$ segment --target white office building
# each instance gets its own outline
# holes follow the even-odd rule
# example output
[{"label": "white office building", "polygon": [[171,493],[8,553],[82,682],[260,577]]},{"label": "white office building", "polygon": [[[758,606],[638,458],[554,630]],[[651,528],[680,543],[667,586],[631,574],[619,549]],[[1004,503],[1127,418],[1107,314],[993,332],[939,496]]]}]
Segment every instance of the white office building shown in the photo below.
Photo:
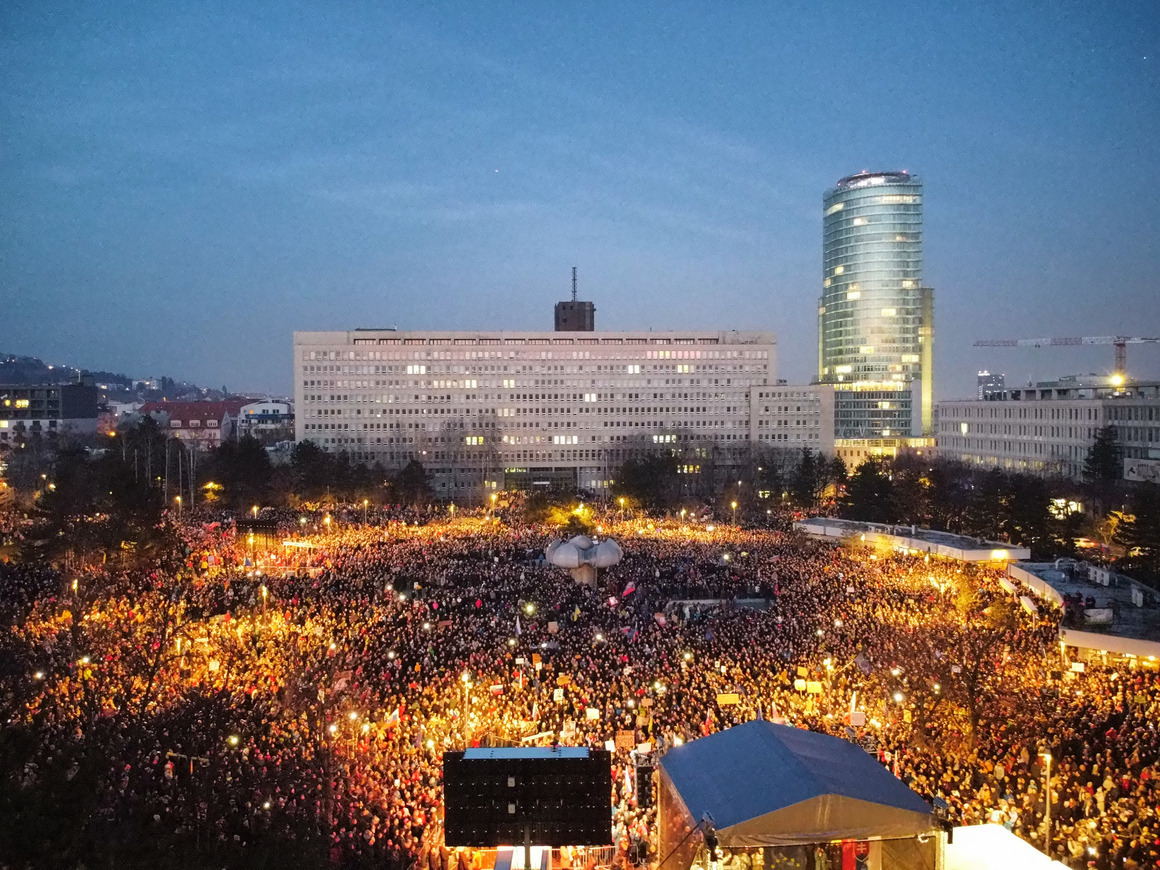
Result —
[{"label": "white office building", "polygon": [[938,409],[938,431],[937,448],[940,455],[979,465],[1046,475],[1059,475],[1077,479],[1083,476],[1085,459],[1099,429],[1113,425],[1126,464],[1134,467],[1134,461],[1160,459],[1160,382],[1117,382],[1104,376],[1073,377],[1016,388],[1008,388],[989,400],[971,399],[939,402]]},{"label": "white office building", "polygon": [[[470,500],[489,490],[552,487],[600,491],[608,488],[618,467],[628,458],[667,449],[677,458],[679,473],[689,475],[688,492],[713,492],[751,457],[754,445],[825,448],[820,413],[803,397],[772,394],[791,389],[776,383],[776,338],[769,332],[712,331],[620,332],[404,332],[391,330],[358,330],[294,333],[295,436],[333,452],[345,451],[355,459],[396,469],[417,458],[433,475],[437,495]],[[791,427],[773,423],[782,419],[798,421]]]}]

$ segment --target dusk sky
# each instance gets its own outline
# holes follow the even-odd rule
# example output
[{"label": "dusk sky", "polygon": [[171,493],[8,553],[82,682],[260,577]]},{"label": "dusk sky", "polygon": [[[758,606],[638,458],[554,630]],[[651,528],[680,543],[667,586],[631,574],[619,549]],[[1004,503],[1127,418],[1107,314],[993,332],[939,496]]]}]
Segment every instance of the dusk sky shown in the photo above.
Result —
[{"label": "dusk sky", "polygon": [[[970,346],[978,338],[1160,333],[1160,44],[1160,5],[1142,2],[873,3],[368,3],[114,4],[8,0],[0,16],[0,350],[140,376],[165,374],[238,390],[290,391],[292,331],[393,326],[403,329],[551,329],[553,303],[569,295],[571,266],[579,266],[581,298],[595,301],[598,329],[732,328],[774,330],[779,341],[779,376],[801,383],[815,375],[823,190],[860,169],[908,169],[925,183],[924,279],[935,288],[936,395],[971,395],[977,368],[1005,371],[1011,381],[1111,369],[1112,348],[993,351]],[[1160,377],[1160,345],[1129,348],[1129,368],[1136,376]]]}]

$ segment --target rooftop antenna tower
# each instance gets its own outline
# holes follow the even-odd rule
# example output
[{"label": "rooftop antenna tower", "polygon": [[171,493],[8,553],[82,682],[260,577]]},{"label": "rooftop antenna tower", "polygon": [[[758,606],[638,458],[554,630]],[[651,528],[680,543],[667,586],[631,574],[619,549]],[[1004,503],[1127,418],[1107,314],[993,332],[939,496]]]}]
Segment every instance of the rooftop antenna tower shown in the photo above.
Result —
[{"label": "rooftop antenna tower", "polygon": [[572,302],[576,302],[578,300],[577,277],[577,267],[573,266],[572,269]]}]

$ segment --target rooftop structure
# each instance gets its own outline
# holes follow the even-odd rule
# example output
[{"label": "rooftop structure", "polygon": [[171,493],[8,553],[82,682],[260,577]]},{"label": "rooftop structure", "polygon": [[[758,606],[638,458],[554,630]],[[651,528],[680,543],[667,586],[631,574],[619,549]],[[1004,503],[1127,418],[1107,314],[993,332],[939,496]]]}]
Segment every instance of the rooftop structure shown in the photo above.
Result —
[{"label": "rooftop structure", "polygon": [[1078,593],[1084,601],[1082,608],[1068,606],[1060,630],[1060,641],[1079,650],[1083,658],[1104,650],[1113,654],[1160,658],[1160,596],[1154,590],[1127,577],[1097,566],[1065,559],[1052,563],[1021,562],[1008,568],[1008,575],[1031,586],[1044,598],[1060,604]]},{"label": "rooftop structure", "polygon": [[969,562],[1005,562],[1030,558],[1030,549],[1005,543],[910,526],[881,524],[823,517],[815,517],[793,523],[795,528],[817,538],[842,539],[858,538],[868,545],[883,545],[893,549],[916,553],[922,553]]}]

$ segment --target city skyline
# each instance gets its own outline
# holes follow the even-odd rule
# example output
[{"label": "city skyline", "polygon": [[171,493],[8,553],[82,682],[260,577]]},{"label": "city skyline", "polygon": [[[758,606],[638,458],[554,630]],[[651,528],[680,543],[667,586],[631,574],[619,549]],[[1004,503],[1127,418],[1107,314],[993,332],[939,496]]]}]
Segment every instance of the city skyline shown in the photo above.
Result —
[{"label": "city skyline", "polygon": [[[612,6],[534,16],[516,8],[363,9],[347,18],[309,7],[292,13],[271,5],[211,17],[177,9],[141,15],[126,7],[17,5],[5,12],[2,100],[9,136],[0,176],[6,187],[0,248],[0,349],[75,365],[171,375],[244,389],[290,393],[288,354],[295,328],[550,329],[552,304],[569,296],[571,266],[579,266],[580,296],[596,303],[598,329],[765,329],[778,335],[780,373],[793,384],[816,376],[816,303],[822,271],[820,197],[838,178],[863,170],[909,169],[927,184],[923,282],[936,291],[935,399],[973,395],[978,368],[1007,371],[1009,383],[1112,368],[1110,349],[1000,350],[970,347],[975,339],[1055,335],[1160,334],[1150,265],[1157,260],[1158,206],[1137,191],[1160,141],[1153,17],[1142,3],[1105,10],[948,10],[901,4],[872,17],[843,5],[727,13],[672,7],[648,16]],[[1132,347],[1128,370],[1142,378],[1160,375],[1160,348]]]}]

